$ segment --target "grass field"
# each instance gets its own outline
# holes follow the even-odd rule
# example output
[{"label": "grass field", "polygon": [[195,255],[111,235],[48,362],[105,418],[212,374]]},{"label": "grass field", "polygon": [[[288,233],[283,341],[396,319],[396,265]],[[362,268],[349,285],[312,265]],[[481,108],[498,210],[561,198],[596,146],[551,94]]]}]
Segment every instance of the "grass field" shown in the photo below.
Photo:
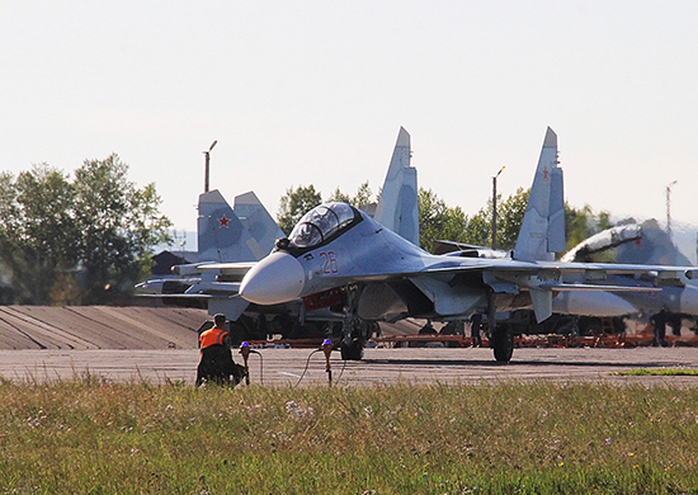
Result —
[{"label": "grass field", "polygon": [[615,374],[627,376],[698,376],[698,370],[694,369],[676,368],[635,368],[631,370],[618,372]]},{"label": "grass field", "polygon": [[587,384],[515,383],[470,386],[448,385],[335,388],[279,388],[197,389],[178,383],[155,387],[147,382],[111,383],[90,376],[48,384],[0,382],[0,493],[15,494],[73,493],[92,494],[277,494],[415,494],[606,493],[611,494],[698,493],[698,388],[651,388]]}]

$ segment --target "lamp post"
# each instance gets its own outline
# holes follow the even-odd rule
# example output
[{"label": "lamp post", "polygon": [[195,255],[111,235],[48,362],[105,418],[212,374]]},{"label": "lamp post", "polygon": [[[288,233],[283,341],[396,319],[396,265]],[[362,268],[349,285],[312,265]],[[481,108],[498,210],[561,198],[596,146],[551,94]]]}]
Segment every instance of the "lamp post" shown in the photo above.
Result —
[{"label": "lamp post", "polygon": [[204,192],[209,192],[210,163],[210,153],[217,143],[217,140],[214,140],[210,146],[208,150],[203,152],[205,156],[205,169],[204,188]]},{"label": "lamp post", "polygon": [[666,186],[666,205],[667,225],[666,230],[670,240],[673,242],[672,236],[671,217],[671,187],[677,184],[678,180],[675,180]]},{"label": "lamp post", "polygon": [[493,250],[498,248],[497,247],[496,235],[497,229],[497,179],[501,173],[505,170],[506,166],[502,166],[497,173],[492,179],[493,185],[492,208],[492,231],[491,246]]}]

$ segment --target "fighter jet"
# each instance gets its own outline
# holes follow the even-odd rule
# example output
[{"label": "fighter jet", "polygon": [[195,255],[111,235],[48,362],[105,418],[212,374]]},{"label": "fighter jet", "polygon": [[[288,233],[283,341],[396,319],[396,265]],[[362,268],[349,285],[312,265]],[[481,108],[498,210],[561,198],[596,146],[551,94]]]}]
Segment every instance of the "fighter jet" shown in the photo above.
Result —
[{"label": "fighter jet", "polygon": [[[235,211],[217,189],[199,195],[197,229],[199,262],[173,266],[173,277],[150,279],[136,286],[137,291],[142,295],[158,297],[175,304],[188,305],[201,305],[208,308],[210,313],[225,312],[230,319],[237,319],[247,306],[247,302],[229,299],[232,294],[237,294],[241,278],[252,265],[271,251],[276,238],[283,237],[283,233],[252,191],[235,197]],[[224,278],[217,270],[207,269],[218,262],[228,262],[228,273]]]},{"label": "fighter jet", "polygon": [[[682,266],[690,266],[689,260],[680,253],[669,237],[653,219],[640,224],[632,223],[613,227],[587,239],[564,255],[563,260],[576,261],[588,259],[589,256],[616,247],[616,261],[623,263],[658,264],[670,264]],[[617,294],[651,320],[662,326],[668,324],[675,335],[680,335],[681,319],[695,320],[698,315],[698,288],[694,279],[684,286],[663,286],[661,291],[622,293]],[[647,287],[652,288],[651,281],[643,281]]]},{"label": "fighter jet", "polygon": [[[236,197],[232,209],[217,189],[199,195],[197,228],[199,263],[173,266],[173,277],[152,279],[135,286],[141,295],[157,297],[179,304],[199,304],[208,308],[210,315],[221,311],[231,320],[237,320],[246,311],[256,314],[260,311],[269,312],[269,308],[248,308],[249,302],[238,296],[239,283],[243,276],[257,261],[271,252],[276,239],[284,238],[284,234],[253,192],[249,192]],[[401,126],[374,216],[398,234],[413,243],[419,244],[419,232],[416,171],[411,165],[411,141],[409,133]],[[336,316],[330,315],[326,311],[306,312],[299,300],[292,304],[287,304],[273,310],[284,314],[290,310],[292,315],[318,321],[337,320]]]},{"label": "fighter jet", "polygon": [[[565,263],[553,261],[551,253],[560,248],[558,239],[547,234],[557,220],[555,208],[550,208],[550,191],[562,185],[550,159],[539,160],[528,208],[534,211],[533,220],[524,223],[512,258],[488,259],[431,254],[396,234],[365,214],[345,203],[327,203],[310,210],[297,224],[288,238],[278,240],[272,253],[255,265],[243,278],[239,292],[246,300],[260,305],[281,303],[299,298],[314,302],[315,308],[324,297],[335,302],[334,308],[343,314],[343,347],[360,358],[362,342],[353,335],[359,323],[366,320],[395,320],[409,316],[439,319],[468,316],[475,311],[486,311],[490,317],[490,334],[496,361],[509,362],[513,351],[513,336],[506,328],[498,329],[495,324],[495,312],[533,305],[537,321],[543,321],[553,313],[553,294],[558,292],[593,290],[616,291],[647,290],[630,280],[623,287],[604,283],[609,274],[643,275],[657,284],[668,283],[682,284],[698,272],[684,267],[583,263]],[[566,283],[562,277],[573,274],[582,275],[582,283]]]},{"label": "fighter jet", "polygon": [[[537,187],[531,190],[519,237],[518,254],[512,251],[496,250],[486,247],[444,240],[435,241],[435,254],[445,254],[457,251],[459,256],[489,259],[517,258],[523,259],[527,256],[535,260],[552,260],[552,253],[565,250],[564,191],[563,171],[558,165],[558,143],[557,136],[553,130],[548,127],[536,169],[543,175],[547,169],[550,179],[549,188],[545,180],[536,181]],[[559,314],[596,317],[607,316],[624,316],[636,313],[637,309],[624,299],[612,293],[599,291],[567,291],[556,295],[553,300],[553,312]],[[517,315],[497,314],[497,321],[516,322],[515,328],[520,331],[520,319]],[[534,249],[524,248],[525,245],[532,245]],[[544,232],[541,226],[548,226]],[[547,248],[543,248],[543,244],[547,244]]]}]

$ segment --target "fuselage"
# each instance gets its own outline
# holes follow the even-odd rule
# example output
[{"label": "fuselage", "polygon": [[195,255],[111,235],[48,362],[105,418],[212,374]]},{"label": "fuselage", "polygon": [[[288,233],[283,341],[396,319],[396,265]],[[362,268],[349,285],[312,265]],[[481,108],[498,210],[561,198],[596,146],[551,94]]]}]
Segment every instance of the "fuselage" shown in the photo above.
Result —
[{"label": "fuselage", "polygon": [[[534,262],[517,261],[510,259],[490,259],[430,254],[394,233],[360,211],[338,202],[313,209],[302,219],[288,238],[277,242],[277,248],[246,274],[241,284],[240,293],[246,300],[263,305],[277,304],[358,283],[363,286],[360,296],[359,313],[363,318],[376,319],[400,315],[435,317],[463,316],[487,309],[487,292],[496,291],[495,308],[500,311],[530,307],[532,302],[528,291],[520,291],[515,283],[483,281],[483,270],[516,276],[516,270],[539,270],[541,266]],[[603,308],[616,314],[626,314],[631,306],[615,296]]]},{"label": "fuselage", "polygon": [[433,256],[389,230],[359,210],[343,205],[347,208],[334,206],[334,210],[340,210],[341,220],[331,209],[325,213],[334,220],[330,225],[321,218],[301,220],[292,233],[287,243],[279,242],[275,250],[250,270],[243,279],[240,292],[245,299],[258,304],[276,304],[346,285],[358,277],[367,281],[373,277],[375,281],[383,280],[420,269],[434,263]]},{"label": "fuselage", "polygon": [[[490,309],[493,295],[496,311],[502,311],[533,306],[540,322],[555,310],[572,314],[595,315],[595,305],[607,315],[619,315],[634,312],[634,306],[628,300],[634,292],[638,298],[660,291],[652,282],[643,283],[634,275],[642,275],[655,282],[680,284],[680,277],[693,276],[693,270],[682,267],[518,260],[510,258],[490,259],[430,254],[386,228],[362,212],[344,203],[331,203],[315,207],[302,218],[288,238],[279,240],[274,251],[250,270],[241,281],[240,294],[248,301],[263,305],[278,304],[335,289],[353,287],[359,288],[358,315],[366,319],[394,318],[408,316],[437,317],[458,317]],[[557,308],[553,308],[553,293],[573,292],[561,297]],[[681,301],[694,292],[681,289],[675,296]],[[622,298],[610,292],[620,292]]]}]

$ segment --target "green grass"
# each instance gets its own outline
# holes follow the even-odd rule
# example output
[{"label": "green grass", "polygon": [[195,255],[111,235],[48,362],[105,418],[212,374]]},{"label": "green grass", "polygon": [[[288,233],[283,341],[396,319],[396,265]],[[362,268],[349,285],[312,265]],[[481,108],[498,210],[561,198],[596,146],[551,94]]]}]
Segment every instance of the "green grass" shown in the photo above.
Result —
[{"label": "green grass", "polygon": [[616,372],[615,375],[636,376],[698,376],[698,369],[672,368],[637,368],[631,370]]},{"label": "green grass", "polygon": [[199,390],[177,383],[157,387],[146,382],[110,383],[89,376],[71,381],[24,384],[0,381],[0,493],[17,494],[80,493],[101,494],[268,494],[276,493],[303,494],[502,494],[519,493],[698,494],[698,388],[685,388],[543,383],[501,383],[490,385],[402,385],[352,388],[251,388]]}]

